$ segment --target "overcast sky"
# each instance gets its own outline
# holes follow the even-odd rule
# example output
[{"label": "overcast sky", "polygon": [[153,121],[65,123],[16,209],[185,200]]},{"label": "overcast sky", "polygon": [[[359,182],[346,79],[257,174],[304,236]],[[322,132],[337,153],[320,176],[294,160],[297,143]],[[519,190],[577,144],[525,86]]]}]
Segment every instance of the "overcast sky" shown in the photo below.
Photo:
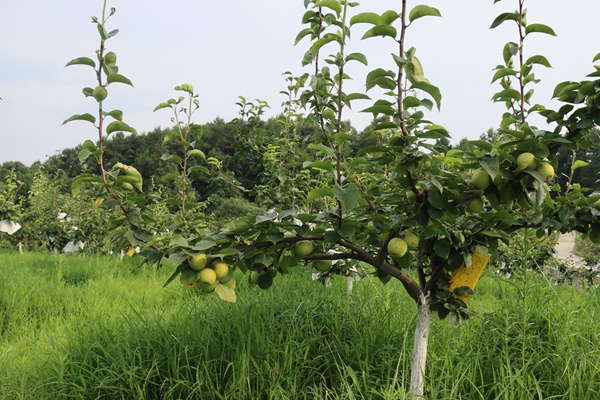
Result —
[{"label": "overcast sky", "polygon": [[[135,86],[111,85],[106,108],[124,110],[124,120],[141,132],[171,125],[169,111],[151,112],[156,105],[174,96],[173,86],[190,82],[200,95],[201,107],[195,118],[196,123],[210,122],[218,116],[228,120],[236,117],[238,96],[268,101],[272,108],[268,116],[277,115],[284,97],[278,93],[285,87],[283,72],[302,73],[301,60],[309,42],[305,40],[294,48],[294,38],[302,28],[303,0],[240,0],[218,1],[194,0],[142,0],[113,1],[108,4],[117,8],[117,14],[109,21],[108,30],[118,28],[121,32],[108,42],[109,49],[117,53],[120,72],[132,80]],[[74,114],[94,112],[95,100],[83,98],[81,88],[95,85],[92,69],[81,66],[63,67],[69,60],[82,56],[93,57],[98,44],[98,34],[89,17],[101,14],[102,0],[40,0],[16,1],[0,0],[0,114],[0,163],[11,160],[29,164],[89,139],[98,140],[91,125],[78,121],[62,126],[62,121]],[[508,40],[516,41],[514,25],[506,24],[495,30],[487,29],[497,14],[516,9],[518,0],[505,0],[494,5],[492,0],[424,0],[410,2],[409,6],[425,3],[440,10],[444,18],[425,18],[417,21],[408,32],[407,45],[416,47],[427,78],[442,90],[442,113],[430,115],[431,119],[449,129],[455,142],[464,137],[475,138],[499,122],[503,107],[489,100],[498,87],[490,84],[494,67],[502,62],[502,46]],[[592,70],[591,60],[600,50],[600,0],[527,0],[528,23],[545,23],[555,30],[559,37],[535,34],[526,43],[526,55],[544,54],[555,68],[536,68],[536,76],[543,81],[536,88],[535,102],[547,104],[555,84],[565,80],[580,80]],[[351,91],[363,91],[365,74],[376,67],[393,68],[389,41],[378,38],[360,42],[362,30],[355,32],[348,50],[366,53],[370,63],[368,69],[357,64],[350,72],[354,79]],[[379,11],[399,7],[400,0],[364,0],[352,12]],[[369,105],[358,101],[347,116],[359,130],[370,122],[371,115],[357,112]]]}]

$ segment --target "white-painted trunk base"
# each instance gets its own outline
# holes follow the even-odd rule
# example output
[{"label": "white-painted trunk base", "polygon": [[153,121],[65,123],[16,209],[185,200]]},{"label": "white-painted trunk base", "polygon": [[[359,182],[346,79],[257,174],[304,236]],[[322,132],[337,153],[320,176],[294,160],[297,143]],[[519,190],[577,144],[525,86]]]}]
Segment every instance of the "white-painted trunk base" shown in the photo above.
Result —
[{"label": "white-painted trunk base", "polygon": [[432,313],[429,305],[423,297],[418,307],[418,315],[415,333],[411,367],[411,373],[410,388],[413,398],[418,399],[422,399],[424,392],[424,380],[429,336]]},{"label": "white-painted trunk base", "polygon": [[347,279],[347,293],[348,297],[352,297],[353,287],[354,278],[349,276]]}]

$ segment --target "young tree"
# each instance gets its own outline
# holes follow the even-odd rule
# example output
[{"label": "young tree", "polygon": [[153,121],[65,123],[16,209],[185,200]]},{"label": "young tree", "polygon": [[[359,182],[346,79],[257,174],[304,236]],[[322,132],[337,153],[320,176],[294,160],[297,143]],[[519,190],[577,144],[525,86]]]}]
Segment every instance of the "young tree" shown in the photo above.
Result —
[{"label": "young tree", "polygon": [[[466,302],[489,256],[493,256],[499,242],[510,242],[511,234],[523,228],[534,229],[539,237],[549,232],[578,230],[600,240],[599,212],[592,205],[599,197],[587,196],[577,187],[565,188],[553,183],[557,151],[562,147],[576,150],[585,143],[588,132],[600,122],[599,71],[592,72],[590,81],[559,83],[553,95],[565,105],[555,111],[531,102],[535,80],[532,68],[551,65],[543,55],[525,56],[528,35],[555,34],[549,26],[526,22],[525,0],[517,0],[518,11],[501,13],[492,23],[492,29],[504,23],[514,23],[516,39],[505,44],[502,54],[503,63],[496,68],[493,80],[502,86],[493,100],[506,104],[507,111],[501,117],[498,142],[472,141],[472,150],[442,149],[430,141],[450,137],[446,129],[425,119],[426,111],[442,105],[440,90],[426,78],[414,47],[408,47],[411,27],[425,17],[440,17],[440,11],[427,5],[409,6],[409,0],[400,0],[398,10],[353,13],[359,4],[342,0],[305,0],[307,11],[301,19],[306,26],[296,37],[297,44],[308,38],[310,44],[303,61],[312,71],[288,81],[288,110],[303,110],[303,114],[286,112],[285,127],[295,134],[302,131],[301,123],[316,127],[308,140],[289,140],[278,161],[276,151],[268,154],[278,177],[297,178],[277,188],[288,192],[281,204],[260,215],[253,215],[237,220],[216,233],[191,228],[186,211],[189,172],[186,168],[186,157],[199,152],[186,138],[188,119],[166,138],[182,140],[183,156],[166,156],[180,166],[180,173],[168,177],[181,182],[181,193],[177,199],[181,212],[174,217],[168,233],[154,235],[152,214],[147,213],[141,195],[121,190],[126,182],[141,190],[141,179],[130,166],[120,165],[107,172],[102,159],[103,117],[122,114],[101,111],[106,89],[100,76],[104,71],[108,82],[129,82],[112,70],[104,52],[104,41],[113,34],[105,31],[106,18],[97,21],[101,39],[97,68],[91,59],[79,58],[70,63],[91,65],[96,70],[99,87],[83,91],[99,103],[99,123],[88,114],[71,117],[94,122],[100,137],[100,146],[84,145],[83,155],[94,155],[101,167],[101,177],[83,176],[74,187],[86,181],[100,181],[125,216],[113,223],[114,237],[143,247],[148,263],[161,262],[166,258],[179,266],[167,283],[178,277],[185,287],[197,286],[208,292],[215,290],[224,300],[235,301],[231,270],[238,267],[263,289],[269,289],[278,273],[285,273],[301,262],[311,263],[324,274],[343,273],[359,263],[369,266],[382,281],[397,278],[417,306],[418,320],[415,335],[410,388],[415,397],[423,396],[426,354],[432,313],[454,320],[471,316]],[[350,34],[361,26],[367,26],[362,39],[382,38],[393,43],[397,50],[391,57],[396,69],[375,68],[366,73],[366,90],[384,93],[373,100],[365,93],[347,93],[348,64],[368,64],[366,55],[350,51]],[[382,121],[371,129],[378,134],[377,144],[365,147],[353,158],[351,146],[347,145],[352,129],[343,119],[345,109],[358,99],[372,101],[365,111]],[[183,106],[184,96],[158,105],[189,116],[198,107],[192,87],[184,84],[176,88],[189,96],[189,106]],[[549,128],[531,126],[528,119],[535,112],[546,118]],[[133,131],[118,118],[106,128],[106,134],[120,130]],[[287,162],[291,150],[303,156],[302,164]],[[209,163],[218,169],[220,161],[213,159]]]}]

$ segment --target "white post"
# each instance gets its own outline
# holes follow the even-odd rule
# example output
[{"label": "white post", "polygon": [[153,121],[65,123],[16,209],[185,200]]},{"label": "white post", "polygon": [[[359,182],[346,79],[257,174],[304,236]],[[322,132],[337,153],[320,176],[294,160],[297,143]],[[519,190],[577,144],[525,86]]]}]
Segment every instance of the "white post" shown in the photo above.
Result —
[{"label": "white post", "polygon": [[19,242],[18,245],[19,252],[22,256],[23,255],[22,244],[22,242]]},{"label": "white post", "polygon": [[351,273],[347,278],[347,293],[348,297],[351,297],[352,295],[354,278]]},{"label": "white post", "polygon": [[426,298],[422,296],[418,308],[418,314],[414,342],[411,367],[411,376],[410,385],[411,395],[416,399],[422,399],[424,392],[424,380],[429,336],[431,319],[431,310]]}]

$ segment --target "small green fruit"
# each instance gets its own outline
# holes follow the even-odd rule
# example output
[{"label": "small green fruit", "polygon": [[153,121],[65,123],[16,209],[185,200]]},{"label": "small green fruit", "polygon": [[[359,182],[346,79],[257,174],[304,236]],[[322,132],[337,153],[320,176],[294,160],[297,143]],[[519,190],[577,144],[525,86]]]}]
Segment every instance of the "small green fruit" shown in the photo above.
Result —
[{"label": "small green fruit", "polygon": [[104,58],[104,62],[107,66],[111,66],[111,67],[116,65],[117,56],[116,55],[114,52],[109,52],[105,54]]},{"label": "small green fruit", "polygon": [[600,199],[596,201],[595,201],[593,205],[593,207],[599,210],[600,210]]},{"label": "small green fruit", "polygon": [[327,272],[331,269],[332,265],[332,261],[330,260],[316,260],[314,264],[317,270],[321,272]]},{"label": "small green fruit", "polygon": [[484,190],[488,188],[491,182],[490,176],[486,171],[482,169],[479,169],[474,172],[471,180],[471,184],[475,187],[481,190]]},{"label": "small green fruit", "polygon": [[403,257],[406,253],[408,249],[408,245],[407,244],[403,239],[399,238],[392,238],[388,244],[387,249],[389,254],[396,257]]},{"label": "small green fruit", "polygon": [[405,241],[408,247],[412,249],[417,247],[419,243],[420,238],[414,233],[410,231],[407,231],[404,237],[404,241]]},{"label": "small green fruit", "polygon": [[417,195],[411,190],[410,190],[406,192],[406,196],[409,201],[415,201],[417,197]]},{"label": "small green fruit", "polygon": [[304,257],[312,253],[314,249],[312,242],[308,240],[302,240],[295,243],[294,249],[297,255],[301,257]]},{"label": "small green fruit", "polygon": [[535,168],[537,163],[533,154],[529,152],[525,152],[520,154],[517,158],[517,166],[521,169],[533,169]]},{"label": "small green fruit", "polygon": [[466,210],[471,213],[478,213],[482,211],[483,207],[483,201],[481,198],[477,197],[478,198],[474,198],[469,201],[466,207]]},{"label": "small green fruit", "polygon": [[220,280],[224,278],[228,275],[229,271],[229,267],[225,262],[221,261],[220,261],[213,264],[212,265],[212,269],[215,271],[216,277],[219,281]]},{"label": "small green fruit", "polygon": [[92,98],[93,97],[99,102],[103,101],[107,96],[107,89],[101,86],[97,86],[91,93]]},{"label": "small green fruit", "polygon": [[216,281],[211,284],[200,284],[199,287],[202,291],[206,293],[210,293],[214,291],[216,287],[219,283],[220,282]]},{"label": "small green fruit", "polygon": [[249,279],[250,283],[254,284],[258,284],[258,280],[260,275],[261,274],[256,271],[251,271],[250,276],[249,274]]},{"label": "small green fruit", "polygon": [[209,268],[205,268],[200,271],[198,280],[202,286],[209,286],[214,284],[217,280],[217,276],[214,270]]},{"label": "small green fruit", "polygon": [[550,181],[554,178],[555,172],[554,167],[550,164],[545,162],[541,162],[536,168],[536,171],[546,176],[546,182]]},{"label": "small green fruit", "polygon": [[193,257],[188,259],[188,263],[193,270],[199,271],[205,268],[207,264],[207,258],[205,253],[201,253]]}]

